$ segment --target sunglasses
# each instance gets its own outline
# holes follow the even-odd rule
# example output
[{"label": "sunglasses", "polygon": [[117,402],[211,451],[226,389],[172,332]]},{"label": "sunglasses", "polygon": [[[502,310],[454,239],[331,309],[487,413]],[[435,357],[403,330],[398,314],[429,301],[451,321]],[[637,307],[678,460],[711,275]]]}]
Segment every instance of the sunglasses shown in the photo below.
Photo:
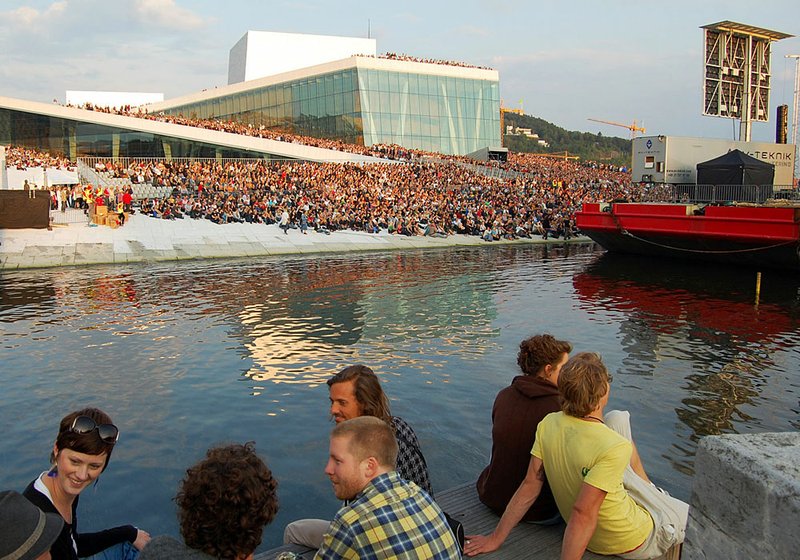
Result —
[{"label": "sunglasses", "polygon": [[90,433],[96,429],[101,440],[106,443],[114,445],[117,441],[119,436],[119,430],[114,424],[98,424],[91,418],[87,416],[77,416],[74,420],[69,431],[79,434],[86,434]]}]

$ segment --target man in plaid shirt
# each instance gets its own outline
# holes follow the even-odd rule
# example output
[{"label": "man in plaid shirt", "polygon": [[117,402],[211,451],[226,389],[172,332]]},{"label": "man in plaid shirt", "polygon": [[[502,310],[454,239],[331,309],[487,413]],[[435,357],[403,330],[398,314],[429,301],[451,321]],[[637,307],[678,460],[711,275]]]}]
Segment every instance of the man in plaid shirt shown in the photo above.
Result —
[{"label": "man in plaid shirt", "polygon": [[[423,455],[415,432],[405,420],[391,414],[388,398],[382,389],[380,381],[372,369],[364,365],[353,365],[344,368],[328,380],[331,418],[338,424],[357,417],[368,416],[381,419],[393,429],[399,450],[396,462],[393,466],[401,478],[415,483],[428,494],[433,497],[426,461]],[[329,521],[320,519],[301,519],[288,524],[284,532],[284,543],[298,544],[312,548],[319,548],[323,534],[328,530]]]},{"label": "man in plaid shirt", "polygon": [[414,483],[402,479],[395,470],[398,448],[393,429],[377,417],[364,416],[338,423],[332,432],[330,442],[330,455],[325,471],[330,478],[336,498],[349,501],[337,512],[314,559],[348,559],[375,560],[388,558],[445,560],[461,558],[457,544],[442,511],[427,493]]}]

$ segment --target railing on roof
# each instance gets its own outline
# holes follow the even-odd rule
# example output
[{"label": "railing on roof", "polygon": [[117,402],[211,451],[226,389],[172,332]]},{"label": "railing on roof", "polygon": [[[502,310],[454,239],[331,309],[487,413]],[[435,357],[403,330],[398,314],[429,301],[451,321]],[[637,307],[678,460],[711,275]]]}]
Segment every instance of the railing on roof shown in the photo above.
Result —
[{"label": "railing on roof", "polygon": [[790,185],[705,185],[683,184],[651,184],[644,187],[641,195],[637,197],[637,201],[648,202],[678,202],[702,204],[714,204],[747,203],[762,204],[768,201],[800,202],[800,192]]}]

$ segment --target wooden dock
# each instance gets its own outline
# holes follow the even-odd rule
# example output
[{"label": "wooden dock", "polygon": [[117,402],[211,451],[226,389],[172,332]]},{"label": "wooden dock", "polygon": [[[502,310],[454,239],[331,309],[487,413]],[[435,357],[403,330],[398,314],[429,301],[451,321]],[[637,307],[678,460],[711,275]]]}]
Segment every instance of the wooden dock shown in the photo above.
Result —
[{"label": "wooden dock", "polygon": [[[556,560],[560,554],[562,537],[565,528],[564,524],[549,527],[520,523],[511,533],[501,548],[493,553],[477,557],[488,560],[513,560],[517,559],[536,560]],[[474,481],[437,493],[436,500],[443,510],[463,524],[466,534],[486,534],[492,531],[500,518],[479,501]],[[274,560],[282,551],[291,551],[296,553],[299,560],[312,560],[315,551],[295,545],[287,545],[257,554],[253,560]],[[606,560],[611,557],[594,554],[587,551],[583,558],[589,560]]]}]

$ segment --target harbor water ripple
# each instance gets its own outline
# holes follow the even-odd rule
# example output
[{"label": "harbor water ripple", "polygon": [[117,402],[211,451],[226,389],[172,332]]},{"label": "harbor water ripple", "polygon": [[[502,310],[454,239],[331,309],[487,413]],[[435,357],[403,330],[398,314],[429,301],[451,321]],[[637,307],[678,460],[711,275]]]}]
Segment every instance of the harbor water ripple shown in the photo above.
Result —
[{"label": "harbor water ripple", "polygon": [[0,316],[3,437],[0,441],[1,488],[20,490],[47,465],[59,418],[71,410],[92,404],[108,411],[120,427],[121,436],[107,472],[81,496],[81,528],[85,531],[131,522],[155,534],[178,534],[173,497],[186,468],[202,457],[209,445],[253,440],[279,480],[280,513],[266,532],[262,550],[280,544],[284,524],[300,517],[331,518],[338,506],[324,473],[330,425],[326,379],[347,364],[365,363],[380,375],[394,412],[415,427],[427,458],[435,491],[476,479],[490,452],[491,409],[495,394],[517,374],[516,355],[521,339],[543,331],[571,341],[577,351],[599,351],[615,376],[609,406],[631,410],[636,441],[650,476],[680,498],[689,499],[697,441],[710,434],[800,430],[800,280],[765,271],[756,303],[755,272],[605,255],[591,244],[572,245],[496,247],[33,270],[6,272],[0,278]]}]

